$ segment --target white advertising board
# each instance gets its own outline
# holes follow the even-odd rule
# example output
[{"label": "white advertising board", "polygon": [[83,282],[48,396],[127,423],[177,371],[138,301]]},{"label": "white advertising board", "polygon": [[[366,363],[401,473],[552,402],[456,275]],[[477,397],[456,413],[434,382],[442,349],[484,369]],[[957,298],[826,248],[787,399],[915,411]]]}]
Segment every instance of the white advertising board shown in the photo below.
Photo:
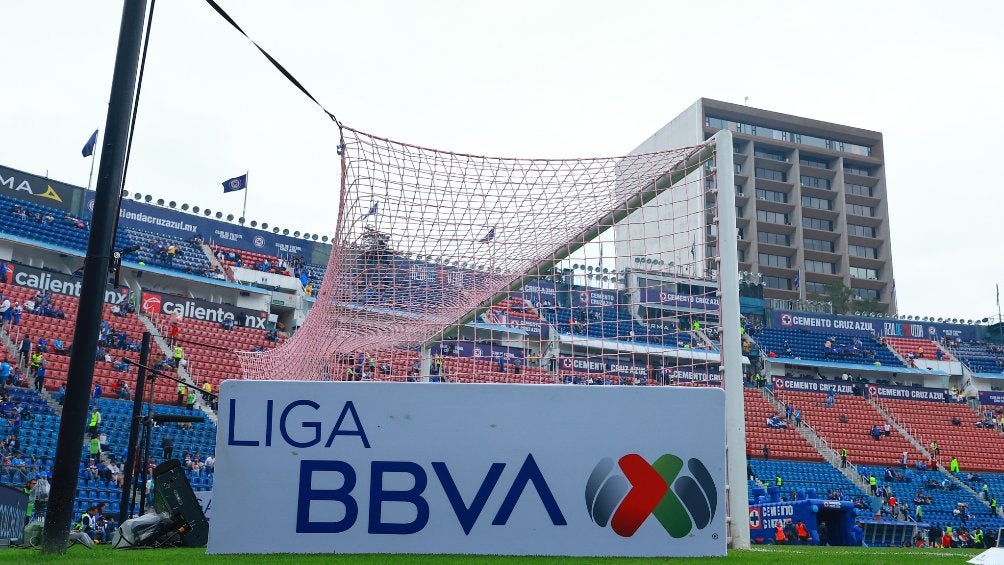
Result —
[{"label": "white advertising board", "polygon": [[422,553],[600,556],[705,556],[726,554],[724,392],[718,388],[338,382],[226,381],[222,384],[209,553]]}]

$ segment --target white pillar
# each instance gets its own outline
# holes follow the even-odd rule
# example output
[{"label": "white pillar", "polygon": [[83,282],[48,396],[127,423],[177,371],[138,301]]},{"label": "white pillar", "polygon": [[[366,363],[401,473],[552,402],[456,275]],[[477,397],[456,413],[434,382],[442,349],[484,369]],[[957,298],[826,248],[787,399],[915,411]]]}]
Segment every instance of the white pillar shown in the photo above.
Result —
[{"label": "white pillar", "polygon": [[716,185],[718,193],[718,237],[721,344],[721,363],[723,387],[725,392],[726,443],[727,447],[726,464],[731,543],[733,549],[750,549],[746,463],[746,442],[740,325],[739,284],[733,148],[733,139],[730,131],[722,130],[713,137],[716,144]]}]

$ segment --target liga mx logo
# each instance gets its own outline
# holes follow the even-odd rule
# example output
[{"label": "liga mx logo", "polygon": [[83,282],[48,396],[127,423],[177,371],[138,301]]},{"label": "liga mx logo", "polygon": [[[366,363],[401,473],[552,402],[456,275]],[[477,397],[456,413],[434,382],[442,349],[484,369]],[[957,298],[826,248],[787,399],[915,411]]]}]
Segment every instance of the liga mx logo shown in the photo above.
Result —
[{"label": "liga mx logo", "polygon": [[699,530],[708,526],[716,514],[718,498],[718,490],[714,480],[704,464],[699,459],[691,458],[685,463],[688,474],[681,474],[684,470],[684,460],[672,454],[664,454],[651,464],[638,454],[626,454],[617,463],[623,475],[614,472],[615,464],[612,458],[603,458],[594,468],[588,480],[585,493],[586,505],[590,517],[599,527],[606,527],[608,523],[613,531],[623,537],[632,537],[650,515],[654,516],[671,537],[680,538],[688,535],[695,527]]}]

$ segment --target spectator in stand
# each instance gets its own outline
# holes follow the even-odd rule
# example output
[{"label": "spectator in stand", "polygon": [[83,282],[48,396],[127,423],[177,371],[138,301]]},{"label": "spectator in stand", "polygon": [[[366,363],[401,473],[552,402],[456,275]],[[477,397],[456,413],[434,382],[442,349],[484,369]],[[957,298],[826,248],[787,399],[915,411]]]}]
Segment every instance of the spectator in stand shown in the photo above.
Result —
[{"label": "spectator in stand", "polygon": [[215,465],[215,451],[209,456],[207,457],[204,463],[204,469],[207,474],[213,474]]},{"label": "spectator in stand", "polygon": [[37,352],[31,355],[31,360],[29,366],[29,375],[30,377],[35,375],[40,367],[47,363],[44,354],[40,352]]},{"label": "spectator in stand", "polygon": [[180,368],[182,360],[184,356],[184,350],[180,345],[176,345],[173,350],[173,360],[175,368]]},{"label": "spectator in stand", "polygon": [[196,393],[194,389],[189,389],[187,397],[186,404],[187,410],[192,411],[194,410],[194,406],[197,397]]},{"label": "spectator in stand", "polygon": [[957,457],[953,456],[950,462],[950,472],[957,476],[960,471],[959,463]]},{"label": "spectator in stand", "polygon": [[68,349],[65,345],[63,341],[59,339],[54,339],[52,342],[52,349],[54,353],[62,355],[66,355],[68,353]]},{"label": "spectator in stand", "polygon": [[42,362],[36,369],[35,372],[35,390],[41,393],[44,389],[44,382],[46,374],[46,361],[43,357]]},{"label": "spectator in stand", "polygon": [[229,331],[233,331],[235,326],[234,319],[228,318],[220,322],[221,328]]},{"label": "spectator in stand", "polygon": [[887,421],[884,426],[883,433],[886,437],[890,437],[891,435],[891,427],[890,425]]},{"label": "spectator in stand", "polygon": [[177,388],[177,402],[178,406],[182,406],[185,404],[185,400],[187,396],[187,388],[185,384],[179,382]]},{"label": "spectator in stand", "polygon": [[11,378],[12,367],[8,361],[6,355],[1,363],[0,361],[0,387],[6,387]]},{"label": "spectator in stand", "polygon": [[95,400],[100,399],[103,395],[103,390],[101,385],[102,384],[98,383],[94,385],[92,392],[92,398]]},{"label": "spectator in stand", "polygon": [[173,438],[165,434],[162,439],[161,443],[161,447],[163,452],[163,460],[166,461],[172,458],[173,454],[174,442]]},{"label": "spectator in stand", "polygon": [[26,333],[22,339],[19,349],[18,365],[27,366],[30,361],[30,354],[32,347],[32,342],[30,334]]},{"label": "spectator in stand", "polygon": [[880,438],[882,434],[881,428],[877,425],[875,425],[871,430],[871,434],[875,441],[879,441]]},{"label": "spectator in stand", "polygon": [[11,321],[14,326],[18,326],[22,315],[24,310],[19,302],[15,302],[14,306],[12,308],[12,321]]},{"label": "spectator in stand", "polygon": [[97,406],[92,406],[90,416],[88,422],[88,431],[92,438],[96,438],[101,422],[101,413]]}]

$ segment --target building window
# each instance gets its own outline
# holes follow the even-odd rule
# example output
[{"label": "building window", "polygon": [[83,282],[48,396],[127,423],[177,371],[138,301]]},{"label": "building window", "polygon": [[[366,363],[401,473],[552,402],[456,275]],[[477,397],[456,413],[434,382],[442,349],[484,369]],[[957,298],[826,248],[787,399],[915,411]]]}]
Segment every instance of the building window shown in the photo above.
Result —
[{"label": "building window", "polygon": [[826,295],[828,291],[826,284],[812,281],[806,281],[805,285],[806,293],[809,294]]},{"label": "building window", "polygon": [[785,172],[761,167],[755,167],[755,176],[758,178],[782,182],[786,182],[787,176]]},{"label": "building window", "polygon": [[792,283],[791,279],[773,276],[762,276],[762,281],[767,288],[787,290],[792,290]]},{"label": "building window", "polygon": [[854,278],[870,280],[878,280],[879,276],[878,270],[869,268],[859,267],[849,267],[849,275]]},{"label": "building window", "polygon": [[807,175],[800,175],[800,181],[801,185],[811,187],[829,190],[831,186],[829,179]]},{"label": "building window", "polygon": [[875,238],[876,236],[876,232],[874,227],[867,226],[863,226],[849,223],[847,227],[848,227],[848,234],[850,235],[862,237]]},{"label": "building window", "polygon": [[809,217],[802,217],[802,223],[803,227],[813,229],[832,232],[833,228],[832,221]]},{"label": "building window", "polygon": [[758,261],[760,265],[777,267],[790,268],[790,257],[766,253],[759,253],[758,257]]},{"label": "building window", "polygon": [[742,196],[744,195],[743,190],[743,186],[739,184],[735,184],[735,192],[737,196]]},{"label": "building window", "polygon": [[854,295],[858,298],[862,300],[880,300],[879,291],[874,289],[864,289],[854,288],[852,290]]},{"label": "building window", "polygon": [[735,122],[711,116],[705,116],[705,126],[721,130],[733,130],[745,134],[770,139],[801,144],[864,156],[872,156],[872,147],[821,138],[767,127]]},{"label": "building window", "polygon": [[742,164],[740,163],[734,163],[734,171],[737,175],[742,173]]},{"label": "building window", "polygon": [[778,224],[790,225],[789,219],[787,214],[763,210],[757,210],[757,220]]},{"label": "building window", "polygon": [[831,253],[834,252],[834,243],[831,241],[809,238],[804,238],[804,248],[810,250],[822,251]]},{"label": "building window", "polygon": [[877,248],[859,245],[852,245],[848,245],[848,253],[853,256],[874,259],[878,259],[878,250]]},{"label": "building window", "polygon": [[823,159],[809,156],[802,155],[799,159],[799,165],[806,166],[824,169],[829,169],[829,162]]},{"label": "building window", "polygon": [[741,218],[743,216],[744,208],[740,206],[736,206],[735,209],[737,218]]},{"label": "building window", "polygon": [[846,192],[850,194],[858,195],[862,196],[873,197],[873,191],[872,187],[856,184],[848,183],[845,184]]},{"label": "building window", "polygon": [[871,176],[871,169],[867,167],[860,165],[849,164],[845,164],[843,168],[845,173],[853,174],[861,176]]},{"label": "building window", "polygon": [[755,157],[763,158],[778,161],[787,162],[788,158],[786,152],[780,151],[756,148],[754,152]]},{"label": "building window", "polygon": [[854,215],[870,217],[874,217],[875,213],[874,207],[861,205],[857,204],[847,204],[847,212]]},{"label": "building window", "polygon": [[745,262],[746,260],[746,251],[742,249],[738,250],[738,261],[741,262]]},{"label": "building window", "polygon": [[783,192],[757,188],[756,191],[756,198],[759,200],[763,200],[776,202],[787,203],[787,194]]},{"label": "building window", "polygon": [[759,242],[786,246],[790,246],[790,239],[788,235],[775,233],[767,231],[758,231],[757,236]]},{"label": "building window", "polygon": [[806,196],[801,196],[801,202],[802,206],[824,210],[832,210],[832,201],[827,199],[818,198]]},{"label": "building window", "polygon": [[805,267],[808,272],[831,274],[835,274],[836,270],[835,264],[831,262],[818,261],[814,260],[805,260]]}]

